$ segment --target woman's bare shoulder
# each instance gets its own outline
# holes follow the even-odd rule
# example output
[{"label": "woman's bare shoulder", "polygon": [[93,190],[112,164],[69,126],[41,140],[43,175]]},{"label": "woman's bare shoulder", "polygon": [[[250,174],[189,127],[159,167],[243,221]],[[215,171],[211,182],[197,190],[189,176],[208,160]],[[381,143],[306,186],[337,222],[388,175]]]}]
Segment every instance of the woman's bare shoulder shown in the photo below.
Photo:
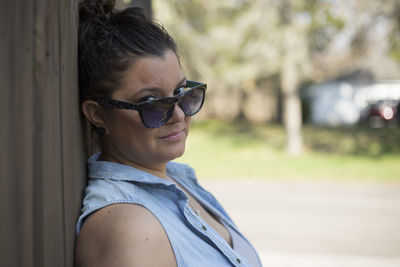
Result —
[{"label": "woman's bare shoulder", "polygon": [[168,238],[162,226],[155,216],[143,206],[131,204],[113,204],[102,209],[91,215],[84,224],[77,241],[75,255],[75,267],[109,266],[122,267],[128,266],[130,267],[139,266],[176,266],[175,257]]}]

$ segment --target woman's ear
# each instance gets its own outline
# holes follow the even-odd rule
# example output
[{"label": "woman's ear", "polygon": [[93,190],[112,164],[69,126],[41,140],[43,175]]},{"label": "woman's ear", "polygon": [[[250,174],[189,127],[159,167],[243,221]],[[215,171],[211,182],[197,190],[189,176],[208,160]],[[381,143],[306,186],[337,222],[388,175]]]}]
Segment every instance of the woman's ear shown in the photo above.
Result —
[{"label": "woman's ear", "polygon": [[82,111],[85,116],[91,124],[98,128],[102,128],[106,129],[106,124],[103,117],[103,113],[104,109],[97,102],[90,100],[84,100],[81,106],[82,110]]}]

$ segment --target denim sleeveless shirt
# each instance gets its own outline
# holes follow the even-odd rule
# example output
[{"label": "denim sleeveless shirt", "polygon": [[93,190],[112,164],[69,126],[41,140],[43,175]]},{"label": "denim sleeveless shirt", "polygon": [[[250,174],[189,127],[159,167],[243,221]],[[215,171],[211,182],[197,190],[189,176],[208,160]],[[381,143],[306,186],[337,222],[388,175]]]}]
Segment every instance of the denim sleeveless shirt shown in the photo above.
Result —
[{"label": "denim sleeveless shirt", "polygon": [[[82,211],[77,223],[76,230],[78,235],[85,220],[95,211],[111,204],[120,203],[128,203],[140,205],[146,208],[158,219],[167,235],[174,253],[176,261],[178,267],[216,266],[220,267],[229,266],[247,267],[252,266],[256,267],[261,265],[258,255],[247,239],[242,235],[226,212],[213,196],[199,185],[192,168],[184,164],[173,162],[167,163],[167,175],[176,181],[190,193],[230,231],[233,243],[233,248],[199,216],[192,212],[188,204],[188,196],[172,182],[155,176],[130,166],[111,162],[97,161],[100,154],[96,154],[88,159],[88,184],[86,188]],[[235,248],[236,243],[242,250],[241,256]]]}]

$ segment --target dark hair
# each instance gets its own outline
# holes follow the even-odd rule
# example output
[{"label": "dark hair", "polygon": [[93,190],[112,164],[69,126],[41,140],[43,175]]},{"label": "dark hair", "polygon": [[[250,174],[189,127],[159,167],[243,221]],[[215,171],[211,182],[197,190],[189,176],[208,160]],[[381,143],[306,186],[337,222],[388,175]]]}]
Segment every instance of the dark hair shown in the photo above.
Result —
[{"label": "dark hair", "polygon": [[168,48],[177,53],[176,45],[171,37],[161,25],[153,21],[145,16],[142,9],[133,7],[122,10],[115,10],[115,0],[82,0],[79,5],[79,30],[78,34],[79,74],[79,84],[81,101],[86,99],[91,96],[101,96],[106,97],[110,95],[112,91],[121,86],[123,81],[122,76],[123,72],[139,57],[146,56],[162,56]]}]

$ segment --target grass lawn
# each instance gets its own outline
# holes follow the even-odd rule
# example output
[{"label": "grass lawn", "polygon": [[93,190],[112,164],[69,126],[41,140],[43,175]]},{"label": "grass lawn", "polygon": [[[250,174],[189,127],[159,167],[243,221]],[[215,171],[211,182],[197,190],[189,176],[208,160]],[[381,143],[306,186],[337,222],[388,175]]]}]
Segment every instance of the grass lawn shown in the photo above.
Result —
[{"label": "grass lawn", "polygon": [[189,136],[185,155],[177,160],[191,165],[196,171],[199,179],[219,178],[296,179],[331,179],[377,181],[393,181],[400,182],[400,128],[371,129],[367,128],[321,128],[313,126],[307,126],[303,128],[303,135],[305,150],[301,156],[290,156],[285,151],[285,131],[283,127],[278,125],[258,126],[241,123],[228,123],[211,121],[193,124]]}]

